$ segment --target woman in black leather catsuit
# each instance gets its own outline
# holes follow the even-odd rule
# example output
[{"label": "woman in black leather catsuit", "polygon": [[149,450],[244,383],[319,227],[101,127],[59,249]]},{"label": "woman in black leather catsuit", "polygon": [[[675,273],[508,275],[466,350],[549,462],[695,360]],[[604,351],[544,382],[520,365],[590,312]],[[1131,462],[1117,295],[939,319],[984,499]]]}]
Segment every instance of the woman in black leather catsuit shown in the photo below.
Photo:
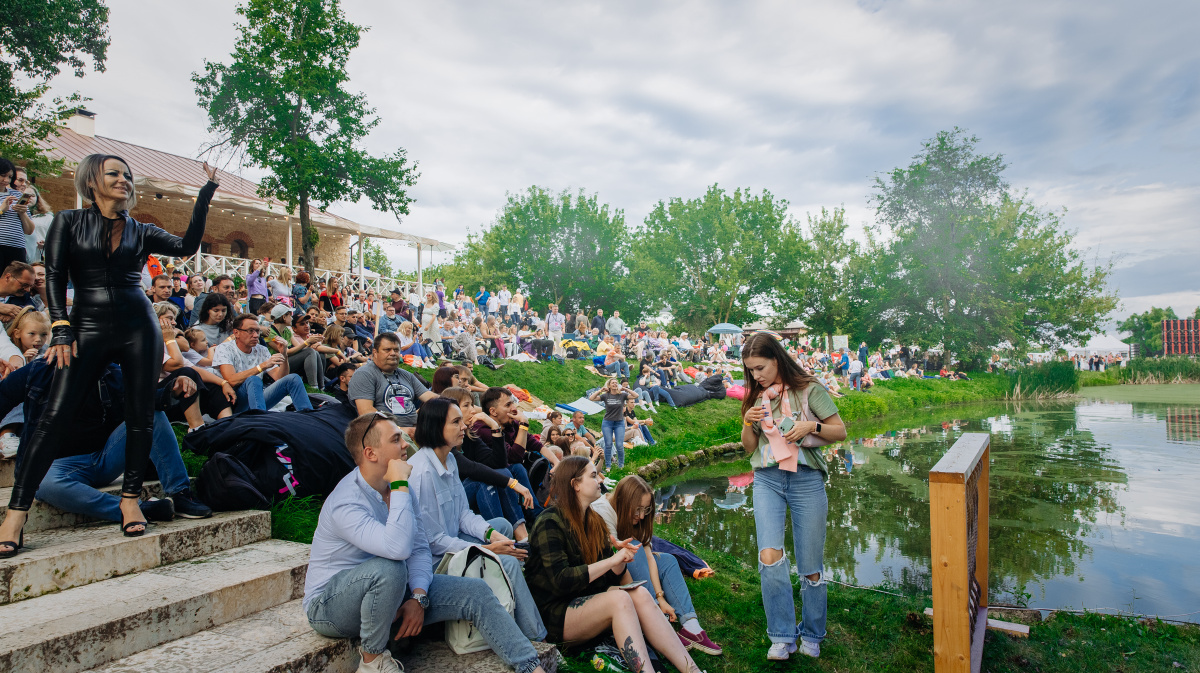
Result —
[{"label": "woman in black leather catsuit", "polygon": [[[90,208],[58,212],[53,221],[46,240],[47,302],[53,328],[47,361],[58,366],[40,423],[22,452],[7,516],[23,518],[33,502],[35,493],[63,443],[70,440],[70,418],[109,362],[121,364],[126,398],[126,463],[121,497],[135,500],[139,496],[151,446],[155,391],[163,358],[163,342],[158,321],[141,284],[141,273],[149,254],[184,256],[196,253],[203,237],[209,202],[216,188],[215,170],[205,166],[209,179],[198,195],[186,234],[182,239],[156,226],[135,221],[125,209],[135,204],[133,178],[125,160],[112,156],[92,155],[80,162],[76,184],[83,198],[93,204]],[[0,535],[0,556],[15,554],[21,543],[19,535]],[[145,521],[130,521],[122,527],[127,536],[144,533]],[[75,291],[69,322],[66,301],[68,275]],[[118,244],[113,249],[114,228],[122,228]],[[102,207],[117,215],[111,220],[102,211]],[[124,511],[126,521],[133,516]]]}]

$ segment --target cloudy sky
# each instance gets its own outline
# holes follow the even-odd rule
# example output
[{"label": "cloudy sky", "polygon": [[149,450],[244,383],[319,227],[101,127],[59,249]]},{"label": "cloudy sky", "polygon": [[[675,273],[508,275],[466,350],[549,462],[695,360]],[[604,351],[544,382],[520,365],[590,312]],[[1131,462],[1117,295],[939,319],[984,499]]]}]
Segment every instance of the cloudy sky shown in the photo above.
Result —
[{"label": "cloudy sky", "polygon": [[[1116,261],[1115,283],[1127,312],[1165,304],[1189,314],[1200,302],[1200,68],[1200,5],[1182,0],[1155,2],[921,2],[882,0],[791,2],[463,2],[387,3],[345,0],[347,18],[370,28],[351,60],[352,87],[364,92],[382,119],[368,145],[377,155],[406,147],[422,171],[411,216],[399,224],[361,204],[338,204],[330,209],[362,222],[458,242],[493,219],[508,193],[536,184],[553,189],[583,188],[625,212],[627,224],[638,224],[658,199],[699,196],[709,184],[768,190],[790,202],[795,216],[843,204],[856,225],[872,220],[867,200],[873,175],[908,163],[924,139],[957,125],[980,137],[980,150],[1006,156],[1008,181],[1048,209],[1067,209],[1066,221],[1091,259]],[[99,134],[193,157],[206,136],[206,121],[188,78],[206,59],[226,61],[236,38],[234,2],[112,2],[107,73],[56,79],[57,91],[77,90],[92,98]],[[416,267],[412,250],[390,249],[401,266]]]}]

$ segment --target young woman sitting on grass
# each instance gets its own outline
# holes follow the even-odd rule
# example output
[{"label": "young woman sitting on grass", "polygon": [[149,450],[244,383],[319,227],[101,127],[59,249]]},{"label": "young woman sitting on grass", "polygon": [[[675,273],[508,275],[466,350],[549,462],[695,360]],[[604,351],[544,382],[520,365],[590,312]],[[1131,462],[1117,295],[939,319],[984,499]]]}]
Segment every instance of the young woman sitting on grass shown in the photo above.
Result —
[{"label": "young woman sitting on grass", "polygon": [[654,673],[646,645],[646,641],[683,673],[701,673],[649,592],[642,586],[624,589],[632,580],[627,568],[641,545],[631,538],[622,541],[610,536],[603,520],[589,505],[600,496],[600,475],[591,461],[579,456],[568,456],[559,463],[550,484],[550,506],[538,518],[531,532],[529,556],[526,563],[526,579],[549,635],[548,640],[559,643],[586,641],[612,632],[630,670],[640,673]]},{"label": "young woman sitting on grass", "polygon": [[634,581],[648,581],[654,590],[659,609],[672,622],[680,622],[683,628],[677,633],[685,647],[718,656],[723,653],[722,647],[711,640],[699,623],[687,586],[677,560],[673,555],[655,552],[647,553],[653,534],[655,509],[652,489],[640,476],[630,475],[621,479],[613,490],[593,502],[591,506],[603,519],[611,536],[618,538],[628,536],[641,543],[632,562],[626,566]]},{"label": "young woman sitting on grass", "polygon": [[624,439],[626,443],[632,442],[639,434],[645,440],[648,445],[655,445],[656,442],[651,435],[649,428],[653,423],[652,419],[638,420],[635,414],[635,410],[638,403],[632,398],[626,400],[624,412],[626,427]]},{"label": "young woman sitting on grass", "polygon": [[433,362],[431,358],[431,353],[420,343],[414,338],[413,331],[413,325],[410,321],[401,324],[399,332],[397,334],[400,340],[401,356],[406,355],[410,355],[414,358],[412,367],[424,367],[433,366]]}]

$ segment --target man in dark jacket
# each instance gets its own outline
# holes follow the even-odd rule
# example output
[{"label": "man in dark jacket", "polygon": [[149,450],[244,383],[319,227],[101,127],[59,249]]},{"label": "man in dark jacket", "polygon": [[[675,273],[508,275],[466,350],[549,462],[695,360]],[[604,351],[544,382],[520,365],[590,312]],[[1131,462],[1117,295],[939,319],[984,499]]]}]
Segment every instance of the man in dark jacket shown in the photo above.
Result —
[{"label": "man in dark jacket", "polygon": [[596,316],[592,320],[590,325],[593,329],[597,329],[601,335],[605,334],[606,325],[606,321],[603,315],[603,310],[599,309]]},{"label": "man in dark jacket", "polygon": [[[37,490],[36,498],[63,510],[114,522],[122,522],[118,496],[98,490],[123,475],[125,467],[125,439],[123,378],[119,366],[110,364],[97,385],[90,389],[72,420],[72,441],[64,446]],[[175,435],[164,411],[196,392],[195,382],[186,376],[171,379],[170,388],[159,388],[156,397],[152,444],[150,456],[168,499],[141,502],[141,507],[148,520],[170,521],[175,515],[187,518],[205,518],[212,515],[211,509],[194,499]],[[0,381],[0,417],[23,403],[24,424],[21,435],[21,449],[26,446],[42,415],[56,369],[39,357]],[[19,449],[17,460],[23,458]]]}]

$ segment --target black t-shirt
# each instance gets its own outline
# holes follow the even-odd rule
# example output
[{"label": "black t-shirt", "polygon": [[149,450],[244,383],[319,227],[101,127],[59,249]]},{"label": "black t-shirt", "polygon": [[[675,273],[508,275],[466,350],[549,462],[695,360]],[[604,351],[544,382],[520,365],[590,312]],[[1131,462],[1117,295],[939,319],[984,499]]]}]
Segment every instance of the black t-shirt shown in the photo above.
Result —
[{"label": "black t-shirt", "polygon": [[629,398],[629,393],[623,391],[615,394],[605,392],[600,395],[600,401],[605,405],[605,421],[619,422],[623,420],[624,416],[625,401]]}]

